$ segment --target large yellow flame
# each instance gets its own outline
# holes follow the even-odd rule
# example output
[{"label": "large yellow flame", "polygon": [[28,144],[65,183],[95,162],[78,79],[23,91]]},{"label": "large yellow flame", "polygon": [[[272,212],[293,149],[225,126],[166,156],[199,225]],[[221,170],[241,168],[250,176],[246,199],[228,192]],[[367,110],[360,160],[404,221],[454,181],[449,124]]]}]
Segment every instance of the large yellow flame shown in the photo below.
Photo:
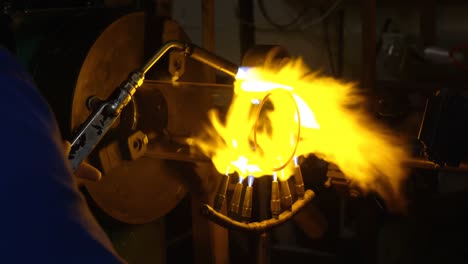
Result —
[{"label": "large yellow flame", "polygon": [[237,171],[244,178],[249,175],[259,176],[272,175],[274,171],[283,171],[277,175],[291,176],[294,165],[292,159],[297,156],[313,154],[337,165],[345,175],[356,182],[365,190],[376,190],[388,197],[396,195],[400,183],[406,173],[401,165],[407,155],[401,142],[368,117],[361,108],[365,100],[357,94],[357,90],[352,84],[344,83],[329,77],[323,77],[311,72],[299,58],[291,61],[280,69],[273,71],[255,68],[239,70],[234,87],[234,97],[228,112],[224,118],[214,111],[208,113],[212,124],[205,130],[206,134],[195,139],[193,143],[205,154],[210,157],[220,173]]}]

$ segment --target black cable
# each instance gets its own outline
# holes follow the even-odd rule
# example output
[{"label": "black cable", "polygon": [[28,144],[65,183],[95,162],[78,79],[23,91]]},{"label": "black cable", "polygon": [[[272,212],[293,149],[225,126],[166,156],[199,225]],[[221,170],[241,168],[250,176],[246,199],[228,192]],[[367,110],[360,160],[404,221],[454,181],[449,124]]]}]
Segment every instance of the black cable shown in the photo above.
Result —
[{"label": "black cable", "polygon": [[289,32],[302,32],[307,30],[312,27],[320,24],[328,17],[339,7],[343,0],[336,0],[323,14],[307,24],[306,26],[301,27],[299,22],[312,7],[310,6],[304,9],[299,13],[297,17],[293,19],[289,22],[284,24],[279,24],[275,22],[271,17],[266,10],[263,0],[257,0],[262,15],[269,24],[273,26],[273,28],[269,28],[259,27],[253,23],[243,20],[239,15],[238,10],[238,6],[234,8],[235,10],[236,18],[239,19],[240,23],[246,24],[254,27],[258,31],[273,31],[277,30]]},{"label": "black cable", "polygon": [[383,35],[389,31],[390,26],[393,22],[392,18],[387,18],[384,22],[382,29],[380,33],[380,36],[377,41],[376,48],[376,52],[378,53],[382,47],[383,41]]},{"label": "black cable", "polygon": [[304,27],[302,27],[299,29],[303,31],[307,30],[312,27],[322,23],[340,6],[343,0],[337,0],[332,4],[331,4],[329,8],[325,11],[319,17],[308,23],[309,24]]},{"label": "black cable", "polygon": [[257,0],[258,5],[261,13],[262,15],[269,24],[276,28],[280,30],[287,30],[291,27],[296,25],[305,14],[310,10],[310,6],[306,8],[303,8],[301,12],[294,18],[289,22],[288,23],[280,24],[274,21],[274,20],[268,13],[265,7],[264,0]]}]

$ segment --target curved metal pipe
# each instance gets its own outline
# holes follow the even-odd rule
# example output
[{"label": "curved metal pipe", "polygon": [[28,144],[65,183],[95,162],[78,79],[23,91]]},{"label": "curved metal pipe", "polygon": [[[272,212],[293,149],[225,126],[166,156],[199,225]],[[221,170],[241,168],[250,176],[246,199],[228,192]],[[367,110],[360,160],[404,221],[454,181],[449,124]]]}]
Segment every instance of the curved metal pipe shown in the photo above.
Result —
[{"label": "curved metal pipe", "polygon": [[295,215],[306,205],[315,197],[315,193],[311,190],[307,190],[304,194],[304,198],[301,200],[297,200],[292,206],[291,211],[286,211],[280,214],[277,219],[275,218],[268,219],[260,222],[243,223],[232,219],[220,213],[215,210],[207,204],[202,205],[202,214],[212,221],[226,228],[231,229],[236,229],[241,231],[245,231],[259,233],[263,233],[268,230],[278,226],[284,223],[289,220]]},{"label": "curved metal pipe", "polygon": [[173,48],[176,48],[183,51],[185,50],[187,45],[184,42],[173,40],[165,43],[157,52],[157,53],[152,56],[141,69],[140,71],[143,75],[144,76],[147,72],[148,70],[152,68],[155,63],[167,52]]},{"label": "curved metal pipe", "polygon": [[183,52],[186,56],[191,58],[229,75],[235,77],[237,73],[238,69],[238,65],[234,64],[231,62],[191,43],[187,43],[175,40],[167,42],[159,49],[157,53],[153,55],[141,69],[140,71],[144,76],[149,69],[166,53],[171,49],[175,48]]}]

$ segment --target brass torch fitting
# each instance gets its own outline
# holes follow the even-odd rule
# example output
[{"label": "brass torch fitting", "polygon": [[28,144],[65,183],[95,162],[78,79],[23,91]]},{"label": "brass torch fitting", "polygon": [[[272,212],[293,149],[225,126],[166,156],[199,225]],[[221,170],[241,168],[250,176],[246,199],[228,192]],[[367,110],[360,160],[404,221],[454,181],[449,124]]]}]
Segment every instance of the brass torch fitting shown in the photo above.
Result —
[{"label": "brass torch fitting", "polygon": [[232,214],[237,215],[239,212],[240,203],[243,186],[242,182],[238,182],[235,187],[231,202],[230,211]]},{"label": "brass torch fitting", "polygon": [[246,220],[250,219],[252,215],[252,195],[253,187],[251,186],[247,186],[245,191],[243,204],[242,211],[242,217]]},{"label": "brass torch fitting", "polygon": [[271,195],[270,206],[271,213],[273,218],[278,218],[278,217],[281,212],[281,202],[280,197],[279,184],[277,180],[276,179],[272,181]]},{"label": "brass torch fitting", "polygon": [[301,169],[299,165],[296,165],[294,169],[294,170],[295,190],[296,194],[299,199],[303,199],[305,190],[304,187],[303,177],[302,174]]},{"label": "brass torch fitting", "polygon": [[218,189],[218,191],[215,197],[214,204],[214,208],[216,211],[220,211],[221,210],[225,200],[226,200],[226,195],[228,187],[230,177],[229,174],[226,174],[222,176],[222,179]]},{"label": "brass torch fitting", "polygon": [[290,210],[292,205],[292,198],[290,190],[288,181],[286,180],[282,181],[280,181],[281,195],[281,202],[285,209]]}]

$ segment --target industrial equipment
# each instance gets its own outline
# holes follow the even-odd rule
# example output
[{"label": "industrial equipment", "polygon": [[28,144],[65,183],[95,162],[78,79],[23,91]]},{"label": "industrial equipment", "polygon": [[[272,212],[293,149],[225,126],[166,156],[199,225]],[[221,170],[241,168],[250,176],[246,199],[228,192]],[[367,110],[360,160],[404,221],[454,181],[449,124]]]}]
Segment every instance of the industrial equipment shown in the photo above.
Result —
[{"label": "industrial equipment", "polygon": [[[144,12],[130,12],[126,10],[90,9],[71,16],[67,25],[52,34],[42,42],[43,49],[37,53],[34,76],[38,85],[43,91],[58,119],[64,137],[72,141],[72,135],[101,102],[99,101],[109,97],[129,73],[143,65],[144,51]],[[166,100],[162,90],[157,88],[142,88],[140,93],[135,93],[133,102],[123,109],[113,126],[89,158],[89,162],[99,168],[106,177],[100,183],[86,183],[86,188],[92,198],[106,213],[123,222],[136,224],[147,223],[156,219],[171,210],[185,195],[187,188],[177,169],[171,169],[167,161],[144,156],[146,150],[151,151],[155,138],[164,139],[163,132],[167,124],[177,128],[171,131],[171,136],[181,132],[173,122],[168,120],[168,110],[177,106]],[[172,34],[171,38],[184,38],[183,33],[173,21],[161,20],[159,26]],[[75,38],[86,27],[87,35]],[[63,65],[58,75],[55,65]],[[155,103],[148,105],[137,101],[150,101]]]},{"label": "industrial equipment", "polygon": [[[85,160],[119,117],[122,111],[132,99],[138,88],[142,86],[147,72],[170,50],[175,50],[184,57],[193,58],[235,78],[238,70],[237,66],[193,44],[173,40],[164,44],[141,68],[134,71],[129,76],[111,95],[108,99],[102,101],[94,96],[88,98],[88,106],[94,111],[80,127],[73,138],[69,159],[74,170]],[[204,213],[222,226],[263,232],[288,220],[313,198],[313,192],[309,190],[304,193],[301,170],[296,163],[296,189],[298,197],[301,201],[293,205],[288,182],[281,181],[281,188],[282,200],[287,199],[282,205],[286,204],[286,210],[292,210],[281,214],[281,207],[277,208],[272,204],[272,218],[258,223],[243,224],[231,219],[215,211],[207,204],[204,208]],[[136,159],[148,150],[146,145],[150,144],[148,137],[139,130],[139,134],[132,134],[128,140],[128,146],[131,158]],[[250,183],[244,196],[244,206],[242,212],[243,217],[249,219],[251,215],[252,184]],[[242,183],[237,183],[234,193],[231,210],[236,216],[239,212],[241,195],[243,188]],[[226,197],[228,175],[221,185],[217,197]],[[223,201],[216,201],[216,207],[220,211]],[[272,192],[272,203],[273,203],[278,195]],[[171,159],[162,152],[161,157]],[[137,156],[134,151],[143,152]],[[137,123],[136,116],[133,121]],[[187,157],[188,162],[191,157]],[[277,184],[277,180],[272,181]]]},{"label": "industrial equipment", "polygon": [[[266,177],[255,179],[250,175],[242,179],[235,173],[220,173],[215,170],[210,159],[191,150],[186,141],[201,131],[208,122],[207,114],[210,109],[216,109],[223,116],[227,111],[233,98],[233,83],[239,67],[279,68],[290,60],[288,52],[280,46],[266,45],[255,46],[246,53],[240,65],[236,65],[215,54],[193,44],[178,24],[173,20],[134,10],[86,7],[57,10],[32,10],[13,15],[16,22],[17,53],[33,75],[36,82],[50,104],[58,120],[64,138],[72,142],[70,160],[74,169],[85,159],[104,173],[100,182],[86,182],[83,191],[92,206],[96,205],[98,213],[104,213],[106,218],[98,217],[120,253],[125,255],[125,244],[139,227],[147,227],[176,208],[188,193],[203,194],[201,203],[192,203],[191,215],[202,216],[232,232],[239,231],[244,234],[254,234],[258,257],[265,254],[265,245],[269,231],[292,219],[310,237],[325,231],[326,222],[318,209],[314,209],[309,202],[320,194],[312,185],[325,192],[335,187],[353,199],[363,195],[355,184],[335,165],[315,157],[303,158],[293,154],[286,164],[293,165],[293,176],[287,180],[278,180],[279,169]],[[426,144],[429,160],[419,158],[406,161],[407,168],[435,172],[467,172],[459,166],[465,157],[466,140],[462,137],[466,129],[466,122],[452,122],[450,117],[455,115],[461,120],[466,120],[466,94],[455,97],[443,90],[428,101],[419,139]],[[345,228],[344,209],[340,209],[337,218],[344,238],[352,232]],[[387,210],[378,195],[371,193],[372,202],[383,211]],[[258,116],[263,106],[267,107],[268,95],[259,102]],[[129,234],[125,243],[119,244],[119,236]],[[218,74],[215,81],[207,77],[215,70]],[[208,238],[194,242],[205,246]],[[389,112],[379,111],[384,116]],[[394,65],[391,61],[384,66]]]},{"label": "industrial equipment", "polygon": [[[185,142],[190,136],[199,132],[207,121],[206,113],[211,109],[226,111],[231,101],[233,79],[239,67],[193,44],[176,22],[166,18],[155,18],[149,23],[144,13],[121,9],[105,9],[89,7],[85,8],[20,12],[20,18],[13,16],[18,25],[16,29],[18,55],[32,72],[38,86],[48,101],[57,117],[64,138],[71,141],[72,147],[69,157],[74,170],[85,159],[104,173],[100,182],[87,181],[83,190],[92,203],[109,216],[119,221],[119,225],[102,223],[112,239],[122,224],[141,225],[148,224],[167,214],[182,200],[190,188],[197,184],[207,194],[215,193],[222,178],[210,169],[210,160],[203,156],[193,154]],[[314,197],[313,191],[305,191],[298,167],[297,172],[297,188],[294,194],[294,204],[287,182],[281,182],[281,199],[289,199],[289,205],[275,208],[272,216],[259,217],[256,190],[260,187],[247,186],[247,193],[241,192],[236,196],[239,218],[224,214],[221,209],[223,201],[214,204],[209,200],[195,211],[203,214],[211,220],[227,228],[264,233],[290,219]],[[269,64],[280,64],[286,54],[283,49],[276,46],[255,47],[246,57],[243,66],[257,66]],[[229,177],[222,182],[218,193],[226,202],[231,201]],[[205,81],[205,74],[211,67],[219,71],[218,82]],[[157,30],[148,34],[148,26]],[[49,27],[35,27],[39,22]],[[114,242],[119,250],[118,239],[114,238]],[[33,47],[26,43],[36,43]]]}]

